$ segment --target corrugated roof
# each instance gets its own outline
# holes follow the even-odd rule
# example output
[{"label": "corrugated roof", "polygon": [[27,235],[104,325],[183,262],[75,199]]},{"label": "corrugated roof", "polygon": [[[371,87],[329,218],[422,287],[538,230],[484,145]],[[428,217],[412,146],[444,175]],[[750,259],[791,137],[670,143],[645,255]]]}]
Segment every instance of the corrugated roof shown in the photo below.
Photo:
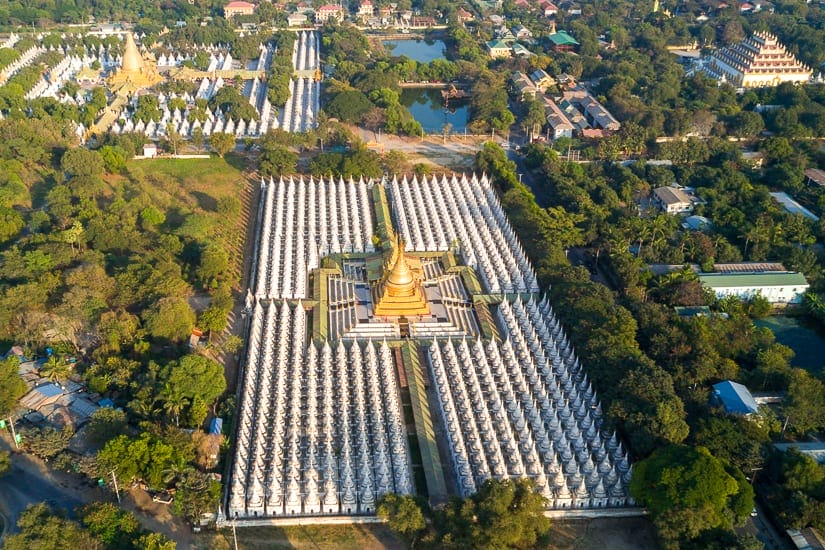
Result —
[{"label": "corrugated roof", "polygon": [[726,411],[730,413],[743,414],[749,414],[758,412],[758,406],[750,392],[744,385],[728,380],[713,385],[714,393],[722,403]]},{"label": "corrugated roof", "polygon": [[549,36],[549,40],[555,45],[580,45],[570,34],[563,30]]},{"label": "corrugated roof", "polygon": [[686,203],[690,204],[691,200],[689,195],[679,188],[671,187],[660,187],[655,189],[654,190],[654,195],[663,203],[667,205]]},{"label": "corrugated roof", "polygon": [[702,284],[712,288],[749,287],[755,288],[762,287],[788,286],[807,287],[808,283],[803,275],[797,272],[786,272],[782,273],[772,272],[765,272],[763,273],[705,273],[698,276],[699,280]]}]

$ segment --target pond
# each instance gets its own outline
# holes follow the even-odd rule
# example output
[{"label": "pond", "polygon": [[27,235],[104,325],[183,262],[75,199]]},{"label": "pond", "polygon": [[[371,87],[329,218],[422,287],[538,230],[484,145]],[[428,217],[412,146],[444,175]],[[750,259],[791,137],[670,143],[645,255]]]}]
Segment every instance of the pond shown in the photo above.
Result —
[{"label": "pond", "polygon": [[806,326],[797,318],[785,316],[773,316],[762,319],[755,320],[754,325],[769,328],[775,335],[777,342],[788,346],[796,353],[791,362],[792,366],[803,368],[813,373],[819,372],[825,364],[825,340],[814,330]]},{"label": "pond", "polygon": [[393,56],[405,56],[419,63],[428,63],[433,60],[444,57],[445,45],[443,41],[439,40],[431,40],[412,39],[408,40],[403,40],[381,41],[384,48]]},{"label": "pond", "polygon": [[467,125],[469,114],[467,102],[451,103],[449,107],[445,109],[440,90],[432,89],[409,88],[402,90],[400,101],[410,112],[414,119],[420,123],[427,134],[441,134],[444,124],[451,124],[451,133],[464,133]]}]

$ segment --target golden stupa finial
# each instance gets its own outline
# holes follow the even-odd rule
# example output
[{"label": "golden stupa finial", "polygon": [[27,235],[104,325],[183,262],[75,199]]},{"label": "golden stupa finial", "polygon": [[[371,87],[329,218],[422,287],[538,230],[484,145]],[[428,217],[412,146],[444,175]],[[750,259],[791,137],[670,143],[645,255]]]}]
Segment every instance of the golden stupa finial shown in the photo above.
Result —
[{"label": "golden stupa finial", "polygon": [[125,47],[123,56],[121,70],[128,72],[140,72],[143,67],[143,60],[135,42],[133,34],[130,32],[126,34]]},{"label": "golden stupa finial", "polygon": [[397,316],[429,314],[429,306],[423,289],[406,259],[404,252],[405,243],[402,239],[396,236],[391,259],[391,268],[389,265],[384,277],[373,289],[374,314],[378,315]]}]

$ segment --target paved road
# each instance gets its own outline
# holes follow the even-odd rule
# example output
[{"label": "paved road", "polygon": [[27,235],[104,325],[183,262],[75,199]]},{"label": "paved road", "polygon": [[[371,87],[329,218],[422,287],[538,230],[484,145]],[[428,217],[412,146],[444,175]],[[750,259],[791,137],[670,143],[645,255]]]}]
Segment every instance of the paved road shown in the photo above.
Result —
[{"label": "paved road", "polygon": [[[23,454],[12,454],[12,472],[0,478],[0,512],[8,519],[10,532],[15,532],[17,520],[22,512],[30,505],[42,502],[46,502],[55,509],[64,509],[71,517],[76,507],[95,500],[98,490],[83,484],[78,477],[56,475],[41,466],[35,459]],[[9,450],[7,441],[4,439],[0,441],[0,448]]]}]

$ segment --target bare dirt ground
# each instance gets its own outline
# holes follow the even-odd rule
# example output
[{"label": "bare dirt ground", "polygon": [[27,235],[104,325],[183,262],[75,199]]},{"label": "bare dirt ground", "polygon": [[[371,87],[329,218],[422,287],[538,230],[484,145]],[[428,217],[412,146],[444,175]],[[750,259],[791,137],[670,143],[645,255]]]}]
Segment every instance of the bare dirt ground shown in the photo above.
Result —
[{"label": "bare dirt ground", "polygon": [[549,548],[555,550],[652,550],[658,548],[654,529],[650,521],[642,516],[635,518],[609,518],[560,522],[554,520],[550,537],[551,543]]},{"label": "bare dirt ground", "polygon": [[[283,528],[269,527],[256,527],[236,529],[239,550],[289,549],[304,550],[377,550],[385,549],[398,550],[405,548],[394,536],[385,525],[292,526]],[[234,546],[232,529],[224,529],[217,533],[207,533],[196,535],[194,548],[198,550],[232,550]]]},{"label": "bare dirt ground", "polygon": [[411,164],[424,164],[432,167],[436,170],[466,171],[471,169],[475,154],[485,142],[491,139],[489,135],[481,136],[465,136],[458,134],[445,138],[440,135],[425,136],[425,139],[382,134],[379,139],[372,131],[356,127],[350,127],[362,140],[368,143],[381,143],[384,147],[384,151],[397,150],[404,152]]}]

